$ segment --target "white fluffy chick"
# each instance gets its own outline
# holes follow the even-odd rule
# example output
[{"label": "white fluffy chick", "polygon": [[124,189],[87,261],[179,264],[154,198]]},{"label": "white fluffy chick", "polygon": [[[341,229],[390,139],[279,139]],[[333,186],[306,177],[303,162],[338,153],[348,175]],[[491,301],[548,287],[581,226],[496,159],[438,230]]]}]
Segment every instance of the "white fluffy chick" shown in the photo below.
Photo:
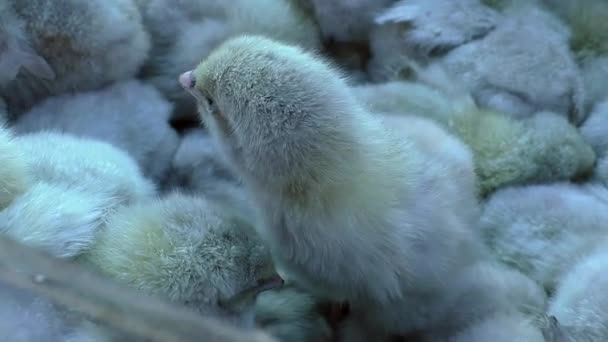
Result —
[{"label": "white fluffy chick", "polygon": [[320,315],[318,307],[318,302],[313,296],[294,287],[285,287],[280,289],[267,291],[260,293],[256,300],[255,309],[255,316],[256,324],[265,331],[279,340],[285,342],[307,342],[311,341],[326,342],[332,341],[332,331],[326,320]]},{"label": "white fluffy chick", "polygon": [[0,124],[0,210],[5,208],[19,195],[26,191],[29,183],[27,164],[20,149],[19,144],[14,140],[12,131],[5,127],[4,124]]},{"label": "white fluffy chick", "polygon": [[[216,50],[195,69],[180,75],[180,82],[197,100],[202,118],[234,171],[242,180],[257,209],[257,231],[269,246],[278,274],[322,299],[349,301],[354,311],[364,316],[364,324],[377,331],[379,337],[389,333],[403,333],[440,324],[437,311],[452,287],[445,282],[482,257],[483,249],[472,229],[468,214],[461,214],[459,208],[476,208],[473,190],[454,182],[454,178],[474,179],[474,174],[451,169],[448,162],[436,157],[415,137],[386,129],[381,120],[363,108],[342,78],[325,63],[299,48],[256,36],[244,36],[229,40]],[[412,311],[429,313],[424,315],[411,315]]]},{"label": "white fluffy chick", "polygon": [[483,38],[469,43],[452,50],[438,62],[445,67],[449,74],[468,88],[479,105],[519,118],[528,117],[539,111],[551,111],[569,118],[570,122],[579,123],[585,118],[583,82],[578,67],[568,46],[569,31],[561,22],[550,13],[532,4],[523,5],[519,4],[506,12],[504,18],[495,29]]},{"label": "white fluffy chick", "polygon": [[[542,336],[541,324],[546,308],[546,295],[541,287],[529,278],[517,271],[493,261],[483,261],[470,266],[450,281],[452,288],[448,296],[444,297],[442,307],[436,308],[436,312],[418,312],[419,316],[432,314],[441,316],[441,324],[429,330],[418,330],[417,334],[405,337],[418,341],[439,342],[456,340],[460,341],[483,342],[482,333],[487,336],[490,328],[494,329],[493,333],[500,337],[502,341],[538,341],[537,336]],[[361,324],[356,318],[348,319],[339,332],[340,341],[348,342],[377,340]],[[519,329],[513,329],[514,324],[522,327]],[[507,322],[511,324],[500,325]]]},{"label": "white fluffy chick", "polygon": [[380,84],[372,84],[353,87],[353,91],[358,99],[371,110],[381,112],[402,113],[426,117],[433,120],[467,144],[472,149],[481,193],[487,194],[501,187],[509,185],[565,180],[591,172],[595,161],[594,152],[585,142],[576,129],[560,116],[549,113],[540,113],[529,119],[517,120],[495,112],[479,109],[470,97],[452,89],[458,85],[446,78],[439,68],[430,68],[420,75],[425,78],[424,83],[401,82],[397,81]]},{"label": "white fluffy chick", "polygon": [[127,152],[138,162],[144,175],[159,183],[166,178],[170,164],[179,142],[178,134],[169,124],[172,107],[153,86],[133,80],[128,82],[117,83],[102,90],[63,95],[47,99],[19,118],[14,126],[15,132],[19,134],[43,131],[54,131],[107,142]]},{"label": "white fluffy chick", "polygon": [[375,17],[375,25],[370,38],[370,46],[372,57],[367,69],[372,80],[376,81],[395,80],[408,74],[408,59],[424,60],[441,55],[458,46],[483,37],[496,27],[500,19],[499,13],[483,5],[477,0],[401,0]]},{"label": "white fluffy chick", "polygon": [[486,342],[490,341],[497,342],[544,342],[546,341],[541,332],[536,326],[529,321],[516,314],[497,314],[485,318],[476,324],[465,329],[461,332],[449,338],[446,342]]},{"label": "white fluffy chick", "polygon": [[73,189],[78,189],[93,194],[103,194],[112,200],[114,208],[122,205],[126,205],[147,199],[154,195],[155,191],[154,185],[148,180],[143,177],[137,164],[127,153],[120,150],[107,143],[90,139],[80,138],[66,134],[50,132],[41,132],[23,135],[16,137],[15,141],[23,152],[33,181],[38,181],[60,185]]},{"label": "white fluffy chick", "polygon": [[44,58],[40,57],[32,48],[26,33],[24,21],[18,17],[9,1],[2,1],[0,4],[0,88],[14,80],[22,68],[31,74],[42,79],[52,80],[56,75]]},{"label": "white fluffy chick", "polygon": [[548,313],[556,318],[561,331],[567,337],[566,341],[587,342],[603,341],[608,340],[608,296],[605,291],[608,284],[608,250],[605,241],[588,256],[579,261],[561,280],[549,306]]},{"label": "white fluffy chick", "polygon": [[109,219],[104,230],[99,235],[97,242],[90,252],[81,258],[84,262],[94,267],[104,274],[144,292],[165,297],[171,301],[183,304],[204,313],[223,315],[242,324],[252,323],[252,317],[230,316],[242,312],[231,312],[232,307],[224,308],[227,312],[219,308],[244,290],[255,286],[261,280],[274,275],[269,254],[247,223],[226,213],[222,208],[203,198],[174,193],[164,198],[122,208]]},{"label": "white fluffy chick", "polygon": [[596,105],[591,113],[581,126],[580,129],[581,134],[586,141],[593,147],[596,154],[599,158],[602,158],[608,150],[608,97],[606,100]]},{"label": "white fluffy chick", "polygon": [[184,93],[176,80],[176,76],[188,68],[192,68],[213,49],[230,36],[245,33],[256,33],[315,49],[320,48],[320,40],[318,30],[313,20],[297,6],[289,0],[240,0],[225,2],[214,0],[182,0],[177,2],[172,0],[148,0],[140,4],[146,26],[151,33],[153,41],[153,49],[143,71],[144,78],[156,86],[171,100],[175,102],[175,117],[180,119],[196,118],[196,107],[194,101]]},{"label": "white fluffy chick", "polygon": [[327,40],[334,40],[340,42],[367,42],[373,25],[374,16],[378,14],[393,3],[396,0],[336,0],[332,1],[316,0],[301,0],[313,9],[323,37]]},{"label": "white fluffy chick", "polygon": [[485,206],[480,221],[479,228],[487,244],[499,260],[518,269],[540,283],[550,292],[556,287],[559,277],[575,263],[578,257],[586,255],[602,236],[608,235],[608,204],[600,200],[584,188],[569,184],[552,184],[502,189],[493,194]]},{"label": "white fluffy chick", "polygon": [[[469,330],[474,331],[480,326],[486,325],[489,317],[499,317],[508,316],[510,322],[521,324],[525,328],[513,330],[509,325],[501,326],[497,323],[493,324],[496,334],[505,338],[510,337],[512,341],[535,341],[535,339],[526,340],[535,336],[542,336],[538,322],[544,315],[547,299],[543,289],[535,282],[528,277],[517,271],[494,261],[483,261],[469,267],[451,282],[453,287],[449,296],[445,299],[440,311],[443,315],[442,323],[439,327],[429,331],[422,332],[425,341],[434,341],[451,340],[455,336],[464,336],[461,332]],[[479,338],[470,342],[485,341]]]},{"label": "white fluffy chick", "polygon": [[[150,198],[154,193],[154,186],[141,176],[139,169],[133,160],[123,152],[105,143],[54,133],[45,132],[17,137],[13,143],[17,148],[26,170],[19,172],[19,177],[27,177],[18,192],[0,213],[0,233],[5,234],[27,245],[42,249],[54,256],[65,258],[75,257],[85,251],[94,243],[95,237],[111,213],[121,206]],[[7,190],[11,192],[11,174],[7,172]],[[9,154],[5,166],[9,166],[14,162]]]},{"label": "white fluffy chick", "polygon": [[115,204],[112,196],[106,193],[93,193],[71,188],[64,185],[39,182],[32,185],[26,192],[14,199],[11,205],[0,212],[0,234],[6,235],[23,244],[43,250],[53,256],[61,258],[71,258],[79,255],[90,248],[94,243],[96,234],[102,227],[109,212],[114,209]]},{"label": "white fluffy chick", "polygon": [[605,19],[608,15],[608,2],[601,0],[543,0],[544,3],[567,23],[571,29],[570,46],[577,58],[582,71],[585,87],[586,109],[590,110],[597,102],[603,100],[608,94],[605,84],[608,77],[608,23]]},{"label": "white fluffy chick", "polygon": [[516,270],[493,261],[485,261],[476,264],[468,268],[453,280],[451,294],[444,303],[444,313],[445,317],[442,328],[430,332],[429,336],[449,336],[465,327],[473,325],[489,316],[499,314],[508,314],[519,317],[523,320],[534,321],[542,319],[545,313],[547,297],[543,288],[530,278]]},{"label": "white fluffy chick", "polygon": [[26,1],[8,0],[18,18],[23,22],[27,41],[35,52],[47,62],[55,76],[52,80],[40,78],[35,74],[20,72],[15,80],[4,86],[0,86],[0,93],[7,101],[14,114],[18,114],[30,108],[36,103],[49,96],[77,90],[81,91],[94,90],[115,81],[127,79],[135,75],[147,56],[150,44],[148,35],[145,31],[137,8],[132,0],[98,0],[85,2],[77,0],[32,0]]}]

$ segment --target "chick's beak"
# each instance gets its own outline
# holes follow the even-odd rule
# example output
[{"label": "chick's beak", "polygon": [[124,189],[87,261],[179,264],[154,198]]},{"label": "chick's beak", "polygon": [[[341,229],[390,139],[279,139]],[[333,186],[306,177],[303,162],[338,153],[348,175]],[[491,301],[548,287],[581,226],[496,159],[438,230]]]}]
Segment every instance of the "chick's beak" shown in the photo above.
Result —
[{"label": "chick's beak", "polygon": [[179,82],[183,88],[189,91],[193,89],[196,84],[196,81],[193,74],[192,70],[185,72],[179,76]]}]

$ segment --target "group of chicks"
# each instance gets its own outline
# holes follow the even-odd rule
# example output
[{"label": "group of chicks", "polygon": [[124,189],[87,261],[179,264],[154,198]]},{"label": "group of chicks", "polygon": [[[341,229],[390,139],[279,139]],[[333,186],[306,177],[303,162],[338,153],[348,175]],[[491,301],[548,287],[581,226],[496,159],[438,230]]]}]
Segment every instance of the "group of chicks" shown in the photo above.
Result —
[{"label": "group of chicks", "polygon": [[[279,341],[324,341],[525,342],[608,341],[608,323],[608,225],[608,0],[0,0],[0,175],[0,234],[104,275],[148,294],[155,295],[242,328],[260,328]],[[0,284],[0,341],[132,341],[100,323],[22,290]]]}]

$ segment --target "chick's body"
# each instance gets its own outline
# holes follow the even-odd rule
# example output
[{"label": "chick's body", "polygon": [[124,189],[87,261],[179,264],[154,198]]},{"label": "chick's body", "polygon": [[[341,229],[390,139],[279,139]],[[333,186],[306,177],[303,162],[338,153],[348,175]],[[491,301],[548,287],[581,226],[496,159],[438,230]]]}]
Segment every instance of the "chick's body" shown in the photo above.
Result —
[{"label": "chick's body", "polygon": [[35,52],[47,62],[54,74],[54,79],[43,79],[34,74],[21,72],[13,81],[5,85],[0,85],[0,95],[6,99],[10,108],[17,114],[28,109],[33,105],[46,97],[76,90],[84,91],[97,89],[114,81],[122,80],[134,76],[146,58],[150,44],[148,34],[144,31],[139,12],[132,0],[97,0],[93,1],[63,0],[58,1],[44,0],[21,1],[9,0],[14,12],[23,23],[27,41]]},{"label": "chick's body", "polygon": [[[97,234],[111,214],[120,207],[147,199],[154,194],[154,186],[142,177],[136,164],[129,156],[108,144],[55,133],[44,132],[16,137],[14,142],[22,159],[27,177],[20,191],[0,213],[0,233],[7,235],[20,242],[44,250],[56,257],[69,258],[77,256],[89,249],[94,242]],[[15,161],[7,158],[6,167]]]},{"label": "chick's body", "polygon": [[40,132],[18,136],[16,140],[23,152],[29,167],[31,177],[35,180],[55,184],[60,184],[70,188],[80,189],[87,192],[103,194],[112,200],[117,206],[131,204],[149,198],[154,195],[155,189],[152,183],[143,177],[139,168],[133,159],[124,152],[107,143],[54,132]]},{"label": "chick's body", "polygon": [[606,225],[608,218],[607,204],[601,200],[602,194],[606,197],[606,190],[598,188],[591,192],[589,188],[568,184],[551,184],[503,189],[496,192],[485,205],[480,222],[480,229],[488,245],[500,260],[518,269],[529,276],[550,291],[554,290],[561,276],[573,266],[577,259],[588,254],[608,232]]},{"label": "chick's body", "polygon": [[159,182],[167,177],[169,165],[178,146],[178,135],[169,124],[172,107],[153,86],[144,84],[138,81],[130,81],[117,83],[102,90],[72,94],[67,94],[47,99],[20,117],[15,123],[14,130],[20,134],[42,131],[54,131],[104,141],[128,153],[139,165],[145,176]]},{"label": "chick's body", "polygon": [[420,73],[425,82],[391,82],[356,86],[352,89],[358,99],[368,108],[375,111],[414,115],[431,119],[461,140],[472,150],[481,193],[488,194],[504,186],[511,185],[565,180],[588,173],[592,170],[595,160],[595,155],[576,128],[567,122],[565,118],[553,113],[538,113],[532,118],[517,120],[495,112],[479,109],[468,95],[460,93],[459,85],[448,78],[441,68],[432,67]]},{"label": "chick's body", "polygon": [[440,62],[452,76],[466,85],[480,106],[499,111],[517,118],[528,117],[539,111],[551,111],[569,118],[572,122],[579,123],[584,119],[584,91],[583,82],[577,65],[567,43],[569,35],[568,29],[549,13],[531,4],[520,8],[515,6],[495,28],[483,38],[463,45],[449,52]]},{"label": "chick's body", "polygon": [[413,136],[388,131],[380,120],[363,109],[340,77],[322,62],[299,49],[259,37],[240,37],[226,42],[190,73],[183,74],[180,81],[198,100],[202,117],[233,169],[242,178],[259,213],[258,231],[270,248],[277,270],[282,276],[321,297],[352,302],[353,309],[363,315],[366,324],[377,329],[378,333],[405,332],[437,324],[439,306],[449,289],[445,281],[482,257],[482,249],[470,226],[470,214],[458,212],[462,207],[475,208],[476,204],[470,188],[460,188],[452,177],[474,178],[471,167],[454,173],[441,159],[430,155]]},{"label": "chick's body", "polygon": [[233,317],[219,309],[220,302],[231,298],[245,289],[256,285],[256,281],[264,278],[272,269],[267,251],[255,236],[248,232],[246,223],[232,217],[205,199],[174,193],[164,198],[122,208],[109,219],[95,246],[82,260],[87,263],[123,283],[147,293],[163,296],[172,301],[183,304],[207,314],[222,314],[240,324],[251,324],[249,315]]}]

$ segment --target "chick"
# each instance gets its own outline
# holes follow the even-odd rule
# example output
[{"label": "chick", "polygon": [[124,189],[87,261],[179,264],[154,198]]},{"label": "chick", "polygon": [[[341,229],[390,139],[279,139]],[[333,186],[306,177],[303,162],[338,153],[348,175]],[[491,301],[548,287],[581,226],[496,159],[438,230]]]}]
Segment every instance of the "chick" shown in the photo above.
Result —
[{"label": "chick", "polygon": [[92,193],[70,188],[63,185],[49,184],[41,182],[33,185],[23,194],[16,198],[11,205],[0,212],[0,234],[5,234],[24,244],[44,250],[54,257],[69,258],[77,256],[90,248],[94,244],[96,233],[101,229],[105,217],[115,204],[111,195],[100,193]]},{"label": "chick", "polygon": [[520,4],[510,9],[496,28],[483,38],[458,47],[437,61],[458,81],[462,83],[469,89],[477,103],[482,107],[492,109],[519,118],[529,117],[538,111],[550,111],[566,117],[572,122],[578,124],[585,118],[583,81],[573,55],[568,47],[569,29],[550,13],[533,4]]},{"label": "chick", "polygon": [[93,249],[81,258],[82,262],[94,267],[104,274],[144,292],[163,296],[172,301],[180,303],[205,313],[220,314],[239,323],[246,324],[252,317],[233,317],[219,308],[222,304],[247,289],[256,286],[257,282],[273,274],[272,266],[267,251],[244,221],[226,214],[222,209],[206,199],[175,193],[164,198],[123,207],[110,218]]},{"label": "chick", "polygon": [[12,131],[5,127],[4,124],[0,124],[0,210],[6,208],[15,198],[26,190],[29,184],[27,165],[20,149],[19,144],[15,142]]},{"label": "chick", "polygon": [[605,291],[608,281],[606,274],[608,267],[608,252],[605,240],[596,250],[576,264],[577,265],[562,278],[548,310],[548,314],[554,316],[559,324],[561,332],[567,337],[566,341],[588,342],[603,341],[608,340],[608,314],[607,310],[608,304],[608,297]]},{"label": "chick", "polygon": [[310,18],[289,0],[261,0],[257,1],[241,0],[226,2],[214,0],[184,0],[176,2],[172,0],[149,0],[140,4],[146,26],[153,36],[153,46],[150,58],[146,63],[142,75],[164,93],[170,100],[175,102],[174,118],[181,119],[196,118],[196,107],[194,101],[184,93],[174,78],[184,70],[193,67],[214,48],[227,38],[242,33],[256,33],[315,49],[320,47],[319,33],[314,21]]},{"label": "chick", "polygon": [[[441,316],[441,323],[432,329],[417,332],[416,338],[408,336],[416,341],[487,341],[486,337],[492,332],[503,341],[543,341],[536,338],[542,336],[541,327],[546,307],[546,296],[543,289],[529,278],[515,270],[492,261],[481,261],[467,268],[460,274],[450,280],[452,288],[449,295],[443,299],[443,305],[433,313]],[[346,323],[339,331],[340,341],[348,342],[377,340],[363,329],[361,323],[356,320],[348,319]],[[420,315],[427,315],[429,312],[421,312]],[[512,328],[519,325],[518,329]]]},{"label": "chick", "polygon": [[485,342],[489,341],[500,342],[544,342],[546,341],[539,329],[530,322],[518,315],[500,314],[485,318],[477,324],[466,329],[452,337],[446,341],[453,342]]},{"label": "chick", "polygon": [[286,287],[281,289],[266,291],[260,294],[256,300],[255,309],[255,317],[257,325],[280,341],[290,342],[327,341],[331,341],[332,333],[330,327],[327,322],[319,313],[317,300],[312,296],[294,287]]},{"label": "chick", "polygon": [[19,118],[15,124],[14,129],[19,134],[43,131],[54,131],[104,141],[129,153],[138,163],[145,176],[160,183],[168,176],[168,169],[179,142],[178,135],[169,124],[172,107],[153,86],[134,80],[115,84],[102,90],[64,95],[47,99]]},{"label": "chick", "polygon": [[[468,326],[473,325],[486,317],[499,314],[507,314],[520,317],[531,322],[540,320],[544,315],[546,308],[547,297],[542,287],[537,283],[525,275],[514,269],[491,260],[480,262],[468,268],[453,280],[453,285],[452,295],[444,302],[445,318],[442,329],[449,334]],[[431,333],[435,336],[442,333],[440,329]]]},{"label": "chick", "polygon": [[373,57],[368,66],[368,71],[372,80],[381,81],[398,79],[408,71],[408,59],[426,60],[432,57],[437,57],[458,46],[483,37],[496,27],[500,19],[499,13],[483,5],[477,0],[432,0],[428,1],[412,0],[402,0],[377,15],[374,20],[375,24],[370,40],[370,46]]},{"label": "chick", "polygon": [[[0,96],[5,98],[13,114],[17,115],[29,109],[35,104],[47,97],[76,90],[83,91],[94,90],[115,81],[127,79],[134,76],[145,60],[150,46],[149,38],[143,27],[139,12],[132,0],[98,0],[85,2],[77,0],[35,0],[27,1],[7,0],[6,5],[11,6],[16,17],[23,25],[23,35],[18,35],[15,40],[27,43],[36,54],[47,62],[55,77],[49,80],[48,70],[42,73],[38,71],[32,73],[20,72],[12,82],[0,86]],[[44,64],[38,60],[38,67]]]},{"label": "chick", "polygon": [[373,25],[374,16],[393,3],[396,0],[336,0],[332,1],[314,0],[301,0],[313,9],[322,34],[325,40],[333,40],[341,42],[367,42]]},{"label": "chick", "polygon": [[15,142],[21,148],[33,181],[39,181],[57,185],[62,185],[71,189],[77,189],[92,194],[102,194],[114,203],[112,208],[135,203],[149,198],[155,194],[155,187],[151,182],[143,177],[139,168],[133,159],[124,152],[107,143],[53,132],[41,132],[23,135],[15,138]]},{"label": "chick", "polygon": [[0,4],[0,86],[4,86],[12,81],[16,78],[22,67],[34,76],[44,79],[51,80],[56,76],[53,70],[48,64],[47,61],[36,53],[32,48],[26,34],[24,22],[18,17],[9,1],[2,1]]},{"label": "chick", "polygon": [[570,40],[570,46],[574,53],[581,69],[585,88],[585,95],[586,111],[590,110],[599,101],[603,100],[608,94],[605,85],[605,81],[608,77],[608,24],[605,19],[608,15],[608,3],[602,0],[584,0],[580,1],[574,0],[544,0],[545,5],[567,23],[572,33]]},{"label": "chick", "polygon": [[[180,82],[197,100],[202,118],[232,169],[243,182],[258,212],[257,231],[269,247],[278,273],[289,283],[294,283],[322,299],[350,302],[354,311],[364,316],[365,325],[376,329],[379,337],[389,333],[402,333],[439,324],[436,312],[451,287],[444,282],[483,257],[483,248],[471,228],[468,214],[460,215],[458,208],[477,206],[472,191],[453,182],[454,178],[474,179],[474,174],[451,170],[443,160],[430,154],[417,138],[387,130],[380,119],[365,110],[339,75],[325,63],[299,48],[256,36],[247,36],[228,40],[195,69],[180,75]],[[423,310],[429,315],[410,315]]]},{"label": "chick", "polygon": [[353,87],[354,93],[367,108],[379,112],[402,113],[430,118],[468,145],[473,152],[476,172],[481,194],[486,195],[503,186],[564,180],[591,173],[595,160],[595,153],[585,142],[576,129],[563,118],[551,113],[540,113],[529,119],[517,120],[498,113],[479,109],[468,95],[462,94],[458,89],[458,83],[454,83],[440,68],[433,67],[423,71],[420,75],[422,82],[418,83],[406,82],[390,82],[382,84],[372,84]]},{"label": "chick", "polygon": [[606,224],[608,220],[608,204],[598,199],[596,195],[590,194],[585,188],[565,183],[560,184],[542,185],[502,189],[493,194],[485,206],[480,221],[479,228],[486,242],[490,248],[501,261],[518,269],[542,285],[549,292],[554,290],[561,275],[573,265],[578,257],[586,255],[608,231]]}]

